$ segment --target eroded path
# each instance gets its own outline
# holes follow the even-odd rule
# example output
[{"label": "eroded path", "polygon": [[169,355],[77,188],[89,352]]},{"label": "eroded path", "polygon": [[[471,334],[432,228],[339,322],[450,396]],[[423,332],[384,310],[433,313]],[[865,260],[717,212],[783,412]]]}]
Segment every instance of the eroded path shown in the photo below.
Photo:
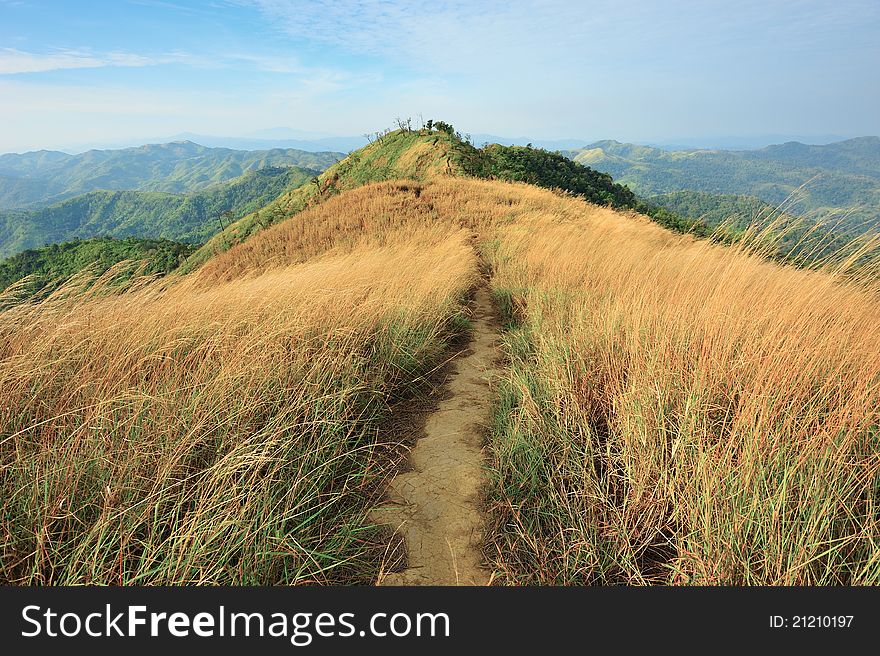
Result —
[{"label": "eroded path", "polygon": [[378,582],[383,585],[482,585],[488,583],[489,574],[481,565],[480,547],[482,542],[483,519],[479,508],[483,458],[481,447],[491,410],[489,379],[497,358],[498,326],[488,290],[484,284],[476,292],[472,337],[467,349],[452,360],[444,386],[444,399],[426,419],[424,429],[410,454],[411,470],[400,473],[391,483],[386,502],[372,513],[371,519],[377,523],[392,525],[404,539],[407,551],[407,568],[401,571],[384,574]]}]

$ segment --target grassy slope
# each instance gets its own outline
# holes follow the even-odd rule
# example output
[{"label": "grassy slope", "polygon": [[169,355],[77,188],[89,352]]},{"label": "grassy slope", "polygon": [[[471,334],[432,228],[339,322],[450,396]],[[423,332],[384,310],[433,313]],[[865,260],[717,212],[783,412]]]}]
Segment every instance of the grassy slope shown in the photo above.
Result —
[{"label": "grassy slope", "polygon": [[[426,224],[424,233],[415,225],[402,241],[374,235],[384,246],[361,244],[303,264],[208,286],[192,278],[139,287],[121,295],[104,295],[99,284],[84,297],[57,294],[41,303],[0,312],[0,513],[0,582],[22,584],[223,584],[370,583],[386,544],[364,521],[388,475],[389,454],[400,445],[376,430],[391,401],[438,362],[447,338],[461,327],[461,301],[476,278],[476,259],[464,233],[439,232]],[[332,218],[359,222],[359,216]]]},{"label": "grassy slope", "polygon": [[395,179],[425,180],[440,175],[464,175],[476,150],[447,133],[420,131],[407,132],[398,130],[351,154],[325,171],[312,183],[284,194],[268,205],[244,217],[209,241],[186,262],[182,271],[193,271],[212,257],[242,242],[252,235],[292,216],[340,192],[358,187],[370,182]]},{"label": "grassy slope", "polygon": [[461,297],[476,279],[475,242],[491,264],[492,286],[511,323],[506,348],[511,370],[500,384],[499,410],[491,438],[490,499],[495,526],[490,538],[498,580],[508,583],[877,583],[880,579],[877,436],[880,359],[873,330],[880,316],[876,279],[852,279],[839,271],[807,272],[776,265],[742,251],[671,233],[630,212],[623,214],[534,186],[448,176],[472,172],[489,176],[480,152],[444,134],[393,133],[302,189],[237,223],[189,265],[205,264],[197,274],[123,295],[68,304],[64,298],[0,314],[0,415],[3,521],[3,578],[9,582],[236,583],[367,581],[375,574],[369,552],[377,543],[362,521],[384,475],[375,426],[389,400],[433,364],[451,330],[460,325]]},{"label": "grassy slope", "polygon": [[408,226],[432,223],[440,233],[462,227],[477,233],[492,270],[492,285],[510,325],[505,348],[511,368],[499,388],[499,405],[491,443],[492,465],[489,493],[495,524],[491,550],[499,580],[509,583],[593,584],[628,583],[858,584],[880,582],[880,553],[872,536],[878,531],[877,397],[880,392],[880,356],[873,330],[880,315],[876,277],[861,280],[844,266],[809,272],[774,264],[741,248],[724,247],[670,232],[645,220],[534,187],[460,178],[444,178],[422,183],[399,181],[370,185],[337,196],[263,232],[210,261],[199,273],[199,283],[208,286],[273,270],[294,262],[389,238],[407,240]]},{"label": "grassy slope", "polygon": [[315,171],[293,167],[262,169],[188,195],[140,191],[94,191],[37,210],[0,213],[0,258],[45,244],[95,237],[136,237],[161,238],[194,243],[203,242],[222,228],[218,216],[227,209],[238,216],[263,206],[286,191],[300,186],[316,175]]}]

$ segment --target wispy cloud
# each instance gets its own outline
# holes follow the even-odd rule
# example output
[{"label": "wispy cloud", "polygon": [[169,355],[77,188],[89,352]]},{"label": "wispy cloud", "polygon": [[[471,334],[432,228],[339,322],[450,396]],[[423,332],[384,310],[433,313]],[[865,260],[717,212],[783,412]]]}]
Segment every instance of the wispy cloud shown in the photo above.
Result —
[{"label": "wispy cloud", "polygon": [[256,7],[272,26],[296,38],[331,45],[348,51],[382,57],[403,65],[452,72],[486,72],[492,69],[560,65],[567,68],[597,65],[613,68],[615,60],[644,60],[645,65],[677,55],[686,43],[690,52],[712,53],[720,50],[719,45],[745,51],[762,42],[768,51],[785,47],[792,51],[814,49],[819,41],[836,38],[880,17],[880,5],[874,0],[848,0],[846,9],[824,0],[789,0],[785,10],[768,11],[766,0],[728,0],[724,5],[724,20],[719,20],[719,4],[702,0],[671,0],[662,4],[648,0],[465,0],[408,0],[404,3],[387,0],[226,0],[234,4]]},{"label": "wispy cloud", "polygon": [[[441,63],[465,58],[476,49],[482,49],[496,41],[519,42],[527,35],[529,23],[535,28],[534,8],[528,12],[531,20],[514,20],[528,4],[518,0],[484,0],[478,3],[467,0],[449,0],[443,3],[432,0],[413,0],[405,2],[350,0],[320,0],[306,3],[287,0],[231,0],[237,4],[255,7],[278,29],[293,37],[330,45],[347,51],[376,56],[396,57],[401,64]],[[552,0],[541,12],[553,16],[553,5],[561,5],[560,0]]]},{"label": "wispy cloud", "polygon": [[0,48],[0,75],[10,75],[46,72],[69,69],[84,69],[110,67],[142,67],[166,64],[179,64],[196,69],[220,69],[233,68],[259,72],[286,74],[300,76],[313,80],[320,80],[323,86],[331,88],[339,85],[348,75],[342,71],[326,67],[304,66],[295,56],[280,54],[257,54],[242,52],[215,54],[198,54],[181,51],[149,55],[126,52],[95,53],[87,50],[59,49],[46,53],[34,53],[11,48]]},{"label": "wispy cloud", "polygon": [[0,52],[0,74],[6,75],[44,72],[67,69],[99,68],[112,66],[119,67],[141,67],[163,63],[163,60],[126,52],[114,52],[97,54],[83,51],[71,50],[59,50],[49,53],[32,53],[10,48],[2,48]]}]

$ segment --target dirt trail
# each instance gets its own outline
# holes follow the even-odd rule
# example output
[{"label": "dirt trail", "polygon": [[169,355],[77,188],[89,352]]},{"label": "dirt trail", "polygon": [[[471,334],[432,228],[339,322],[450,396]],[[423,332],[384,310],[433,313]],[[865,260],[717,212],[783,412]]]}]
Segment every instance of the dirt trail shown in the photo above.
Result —
[{"label": "dirt trail", "polygon": [[482,542],[483,519],[479,508],[483,458],[481,447],[483,435],[490,419],[491,404],[489,376],[495,364],[499,331],[488,289],[483,285],[476,292],[472,337],[467,349],[453,359],[443,387],[444,395],[437,408],[426,417],[424,429],[410,454],[411,470],[400,473],[391,483],[385,504],[372,512],[372,521],[393,526],[405,540],[407,552],[407,569],[380,577],[381,585],[485,585],[489,579],[488,573],[481,565],[480,547]]}]

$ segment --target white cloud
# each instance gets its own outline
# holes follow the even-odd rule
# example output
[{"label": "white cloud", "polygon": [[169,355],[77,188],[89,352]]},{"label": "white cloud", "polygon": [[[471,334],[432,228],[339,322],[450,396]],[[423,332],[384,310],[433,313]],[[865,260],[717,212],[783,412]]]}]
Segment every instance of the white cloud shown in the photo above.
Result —
[{"label": "white cloud", "polygon": [[0,74],[8,75],[13,74],[45,72],[66,69],[96,68],[109,66],[126,67],[140,67],[158,64],[161,60],[130,53],[118,52],[95,54],[83,51],[71,50],[59,50],[51,53],[41,54],[31,53],[11,48],[1,48],[0,53]]},{"label": "white cloud", "polygon": [[785,6],[768,6],[766,0],[727,0],[722,3],[703,0],[672,0],[662,3],[651,0],[412,0],[402,2],[379,0],[227,0],[258,9],[272,26],[295,38],[329,45],[352,52],[381,57],[394,63],[435,72],[512,74],[516,69],[539,70],[538,80],[560,68],[569,72],[597,66],[612,71],[618,64],[635,62],[644,68],[665,60],[679,67],[684,56],[698,51],[704,57],[718,53],[747,54],[757,46],[778,56],[779,51],[801,54],[813,50],[819,41],[851,35],[853,28],[880,19],[880,7],[875,0],[851,0],[830,4],[825,0],[790,0]]},{"label": "white cloud", "polygon": [[303,66],[295,56],[242,53],[225,53],[221,55],[199,54],[178,51],[156,55],[144,55],[126,52],[111,52],[98,54],[83,50],[64,49],[44,54],[31,53],[12,48],[0,48],[0,75],[9,75],[45,72],[68,69],[81,69],[111,67],[142,67],[176,63],[198,69],[244,68],[248,70],[302,76],[314,80],[320,80],[322,85],[331,87],[347,77],[346,73],[334,69]]}]

